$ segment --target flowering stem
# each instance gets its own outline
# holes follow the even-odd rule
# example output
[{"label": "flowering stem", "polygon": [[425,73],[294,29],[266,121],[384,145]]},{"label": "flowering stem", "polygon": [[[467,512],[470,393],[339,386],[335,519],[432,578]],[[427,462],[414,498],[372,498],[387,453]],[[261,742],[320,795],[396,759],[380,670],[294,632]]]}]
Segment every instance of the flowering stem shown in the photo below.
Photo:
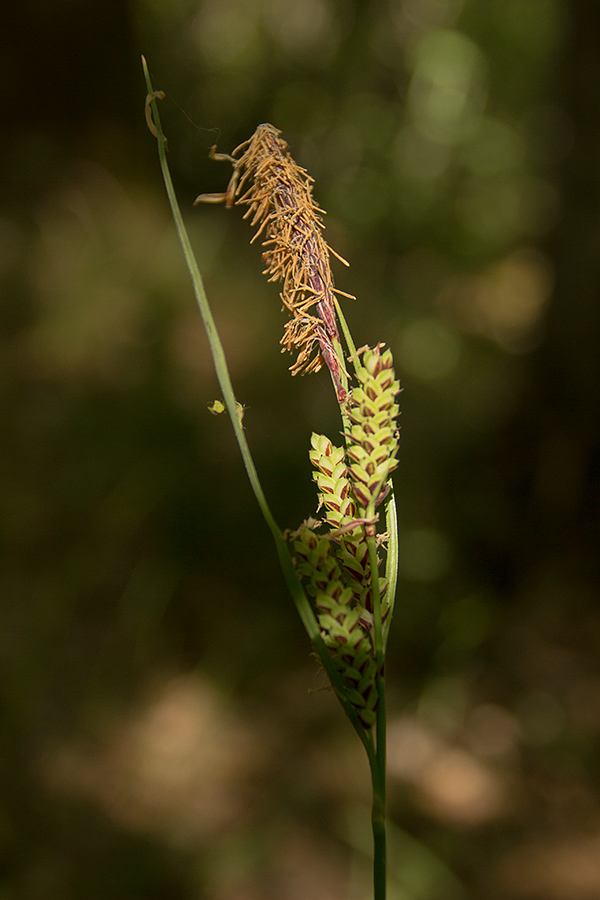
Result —
[{"label": "flowering stem", "polygon": [[[370,768],[373,794],[372,811],[374,900],[386,900],[386,717],[384,659],[396,587],[398,556],[396,510],[389,474],[394,469],[397,440],[395,395],[399,392],[390,351],[380,352],[380,346],[357,351],[338,302],[329,267],[328,248],[321,236],[321,211],[313,203],[309,176],[293,162],[276,128],[262,124],[253,137],[230,155],[212,153],[215,159],[228,159],[234,166],[234,174],[226,193],[201,195],[197,202],[247,203],[253,224],[263,220],[254,238],[264,231],[265,263],[272,280],[283,280],[282,300],[291,314],[282,342],[285,349],[299,351],[291,374],[316,371],[324,361],[331,373],[342,417],[346,448],[334,448],[324,436],[313,435],[316,475],[323,501],[329,498],[329,536],[316,535],[307,528],[298,530],[294,547],[301,560],[292,557],[289,544],[270,511],[244,432],[224,352],[175,195],[166,157],[166,145],[156,104],[163,92],[154,92],[146,62],[142,59],[147,88],[146,111],[148,126],[157,140],[160,164],[174,221],[208,338],[217,377],[254,495],[274,540],[283,575],[302,622],[348,718],[366,750]],[[380,586],[376,507],[386,497],[387,552],[385,577]],[[336,316],[359,381],[364,388],[350,389],[337,328]],[[365,443],[374,455],[376,479],[373,483],[371,462],[363,469]],[[310,603],[300,575],[306,579],[313,575]],[[361,586],[354,599],[347,579],[355,578]],[[234,200],[251,173],[245,194]],[[349,470],[358,481],[348,481]]]},{"label": "flowering stem", "polygon": [[312,643],[349,719],[365,748],[371,767],[374,763],[376,754],[373,736],[364,727],[351,703],[344,698],[344,687],[343,680],[322,638],[319,626],[312,608],[300,582],[283,534],[269,508],[238,413],[238,407],[227,365],[225,354],[205,291],[202,278],[194,255],[176,197],[166,158],[166,140],[162,131],[156,100],[162,97],[161,92],[154,92],[146,61],[142,56],[143,67],[148,91],[146,103],[147,118],[150,129],[157,139],[160,165],[176,229],[193,285],[195,295],[208,339],[218,380],[252,489],[266,523],[273,537],[283,575],[302,622]]}]

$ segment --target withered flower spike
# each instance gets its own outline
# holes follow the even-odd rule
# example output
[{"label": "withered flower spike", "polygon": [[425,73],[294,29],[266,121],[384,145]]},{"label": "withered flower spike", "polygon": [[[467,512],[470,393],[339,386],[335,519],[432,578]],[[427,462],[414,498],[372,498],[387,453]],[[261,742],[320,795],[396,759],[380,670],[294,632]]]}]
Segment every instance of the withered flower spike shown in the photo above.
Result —
[{"label": "withered flower spike", "polygon": [[305,170],[294,162],[278,129],[269,124],[259,125],[252,137],[238,146],[231,156],[211,152],[215,159],[230,159],[235,169],[227,189],[223,194],[200,195],[195,202],[216,202],[219,197],[229,206],[235,203],[249,206],[243,218],[250,218],[252,226],[259,226],[251,241],[263,236],[265,273],[270,280],[283,282],[281,297],[283,305],[293,317],[286,325],[281,343],[284,349],[298,354],[296,361],[290,368],[293,375],[318,371],[324,362],[330,371],[340,404],[348,398],[343,384],[340,341],[335,314],[335,294],[352,298],[349,294],[335,289],[329,261],[330,252],[346,265],[346,261],[328,246],[322,235],[324,211],[315,204],[312,194],[312,179]]}]

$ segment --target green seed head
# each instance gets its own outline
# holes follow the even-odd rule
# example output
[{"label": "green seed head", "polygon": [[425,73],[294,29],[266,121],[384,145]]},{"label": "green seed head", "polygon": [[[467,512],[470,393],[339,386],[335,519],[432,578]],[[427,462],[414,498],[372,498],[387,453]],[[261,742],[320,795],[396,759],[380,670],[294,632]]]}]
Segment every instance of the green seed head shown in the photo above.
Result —
[{"label": "green seed head", "polygon": [[399,382],[395,377],[392,354],[389,348],[381,353],[381,345],[363,350],[362,365],[358,365],[356,375],[360,384],[352,389],[347,414],[351,424],[347,439],[348,474],[358,506],[365,511],[372,503],[379,501],[386,482],[397,465],[396,457],[399,435],[396,420],[400,410],[395,398],[400,390]]},{"label": "green seed head", "polygon": [[375,723],[377,705],[376,668],[373,637],[373,578],[382,600],[384,618],[390,610],[385,604],[386,579],[371,571],[365,519],[373,514],[373,507],[382,501],[387,491],[386,483],[397,464],[398,435],[397,420],[399,409],[396,399],[401,387],[395,377],[391,352],[378,345],[364,350],[356,374],[358,384],[351,390],[346,410],[349,425],[345,447],[336,447],[326,436],[312,433],[310,458],[319,495],[319,507],[324,510],[328,534],[317,534],[309,527],[303,527],[294,537],[295,566],[313,600],[322,636],[339,668],[344,684],[344,699],[352,704],[366,729]]}]

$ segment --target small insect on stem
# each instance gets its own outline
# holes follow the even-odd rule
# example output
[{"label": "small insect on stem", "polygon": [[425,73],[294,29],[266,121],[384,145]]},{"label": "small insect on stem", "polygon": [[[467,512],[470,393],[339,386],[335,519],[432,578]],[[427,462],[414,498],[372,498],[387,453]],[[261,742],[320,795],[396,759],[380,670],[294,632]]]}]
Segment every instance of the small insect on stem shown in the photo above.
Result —
[{"label": "small insect on stem", "polygon": [[244,218],[250,217],[252,225],[258,226],[252,241],[263,235],[263,260],[269,280],[283,282],[281,300],[291,316],[285,326],[281,343],[284,350],[297,352],[297,359],[290,368],[293,375],[318,371],[325,362],[331,374],[339,403],[347,400],[347,375],[344,366],[335,310],[336,294],[353,297],[335,289],[328,254],[333,253],[343,264],[348,263],[329,247],[323,237],[323,211],[315,204],[312,194],[312,180],[308,173],[294,162],[278,129],[269,124],[261,124],[250,139],[239,145],[231,155],[216,152],[214,146],[209,155],[216,160],[227,160],[233,165],[233,172],[226,190],[221,193],[200,194],[194,204],[224,202],[228,208],[237,203],[248,206]]},{"label": "small insect on stem", "polygon": [[[220,415],[226,411],[226,407],[223,401],[217,399],[207,406],[209,412],[214,415]],[[239,423],[243,428],[242,424],[246,409],[245,405],[237,401],[236,402],[236,413]]]}]

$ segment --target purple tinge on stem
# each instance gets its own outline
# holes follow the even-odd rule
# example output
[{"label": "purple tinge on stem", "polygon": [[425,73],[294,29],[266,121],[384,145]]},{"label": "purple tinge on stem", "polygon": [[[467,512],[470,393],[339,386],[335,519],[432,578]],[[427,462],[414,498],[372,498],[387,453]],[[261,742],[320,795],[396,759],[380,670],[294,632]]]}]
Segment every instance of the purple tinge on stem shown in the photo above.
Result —
[{"label": "purple tinge on stem", "polygon": [[315,330],[319,344],[321,355],[330,372],[336,391],[337,399],[340,404],[345,402],[347,398],[347,392],[342,383],[341,366],[334,345],[329,337],[321,326],[316,326]]}]

